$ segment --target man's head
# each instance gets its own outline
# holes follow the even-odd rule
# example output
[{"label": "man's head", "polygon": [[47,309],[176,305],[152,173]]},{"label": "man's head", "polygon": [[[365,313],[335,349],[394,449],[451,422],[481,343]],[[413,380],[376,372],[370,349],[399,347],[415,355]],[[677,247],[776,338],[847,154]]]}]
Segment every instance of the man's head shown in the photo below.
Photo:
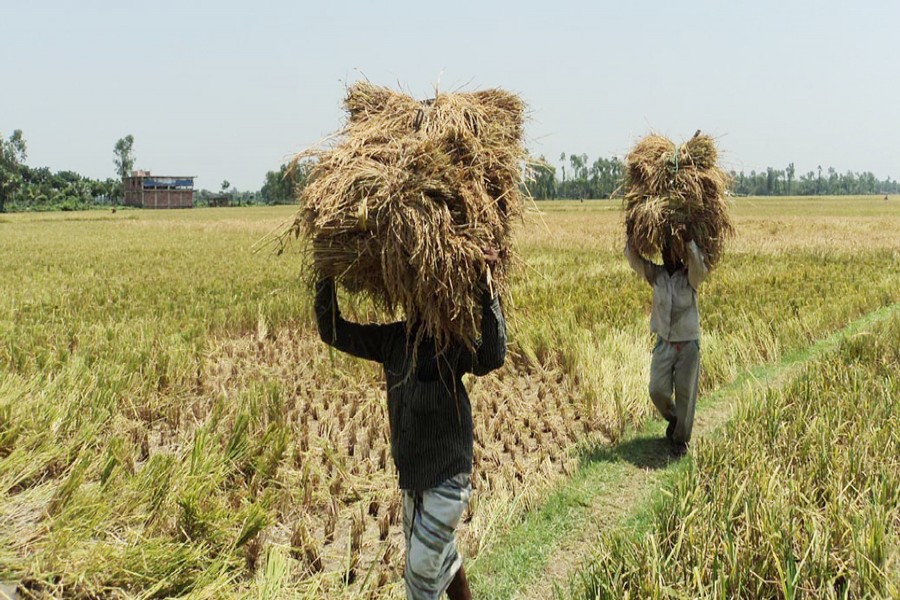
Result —
[{"label": "man's head", "polygon": [[684,268],[684,264],[677,256],[674,250],[674,246],[670,237],[664,244],[661,253],[662,255],[663,263],[667,271],[670,275]]}]

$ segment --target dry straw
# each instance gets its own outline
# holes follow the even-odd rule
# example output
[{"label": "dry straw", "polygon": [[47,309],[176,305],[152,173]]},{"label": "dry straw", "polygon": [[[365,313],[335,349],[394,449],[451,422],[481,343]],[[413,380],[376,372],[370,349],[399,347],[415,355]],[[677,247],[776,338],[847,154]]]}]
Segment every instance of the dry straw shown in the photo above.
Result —
[{"label": "dry straw", "polygon": [[626,233],[629,244],[641,255],[649,257],[659,254],[666,244],[670,244],[675,255],[683,261],[685,257],[684,241],[694,239],[707,258],[710,266],[717,264],[721,258],[725,239],[733,234],[733,226],[727,213],[726,192],[729,181],[728,175],[717,165],[718,154],[712,137],[698,133],[679,147],[663,136],[652,134],[639,141],[626,159],[626,174],[624,190]]},{"label": "dry straw", "polygon": [[526,154],[522,144],[524,105],[516,95],[497,89],[468,93],[438,93],[434,99],[422,102],[387,88],[361,81],[349,88],[344,104],[349,117],[333,148],[303,152],[294,158],[294,164],[311,156],[316,161],[300,199],[301,207],[289,231],[311,240],[315,274],[334,278],[350,292],[366,294],[391,313],[400,308],[410,324],[419,324],[416,334],[432,336],[440,349],[456,339],[471,347],[480,327],[480,297],[487,277],[482,248],[499,249],[502,258],[492,271],[493,287],[502,294],[507,290],[511,221],[523,213],[522,162]]}]

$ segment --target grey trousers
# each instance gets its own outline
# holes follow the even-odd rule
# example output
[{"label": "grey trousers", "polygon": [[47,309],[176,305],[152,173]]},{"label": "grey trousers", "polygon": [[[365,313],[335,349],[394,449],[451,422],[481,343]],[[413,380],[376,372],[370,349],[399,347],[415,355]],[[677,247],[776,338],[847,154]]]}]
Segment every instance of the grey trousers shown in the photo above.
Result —
[{"label": "grey trousers", "polygon": [[699,340],[672,342],[659,338],[652,354],[649,389],[650,397],[660,414],[669,421],[675,420],[676,424],[673,437],[676,442],[689,442],[691,438],[700,370],[700,351]]}]

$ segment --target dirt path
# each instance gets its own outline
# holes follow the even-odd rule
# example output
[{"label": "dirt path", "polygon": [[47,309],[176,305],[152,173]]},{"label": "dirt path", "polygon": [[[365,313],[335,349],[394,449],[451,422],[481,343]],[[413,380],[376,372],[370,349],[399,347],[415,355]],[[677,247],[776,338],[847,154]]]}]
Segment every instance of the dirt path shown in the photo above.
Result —
[{"label": "dirt path", "polygon": [[[514,532],[498,544],[498,554],[509,555],[487,563],[488,567],[476,569],[477,597],[531,599],[554,598],[556,588],[565,589],[571,576],[581,570],[585,561],[591,556],[599,536],[645,505],[662,478],[671,472],[676,463],[670,456],[662,438],[663,424],[655,420],[633,433],[617,446],[598,448],[584,459],[586,466],[569,481],[557,495],[575,495],[564,510],[545,507],[520,526],[525,532]],[[879,322],[900,308],[900,304],[894,304],[863,316],[842,329],[802,350],[786,356],[778,363],[754,368],[745,372],[736,380],[701,399],[695,420],[694,439],[704,439],[716,434],[731,417],[735,402],[748,387],[760,391],[785,384],[806,364],[834,348],[843,339]],[[516,548],[517,540],[535,539],[527,530],[543,520],[553,521],[554,539],[543,538],[544,548]],[[554,496],[547,505],[559,504],[560,500]]]},{"label": "dirt path", "polygon": [[[593,499],[584,523],[579,529],[578,534],[565,540],[551,555],[541,576],[530,586],[516,594],[514,598],[547,599],[556,597],[556,587],[565,588],[572,573],[579,571],[592,554],[598,537],[633,512],[635,508],[645,504],[663,476],[675,461],[670,455],[666,444],[659,434],[649,436],[646,432],[609,451],[610,457],[625,462],[623,475],[599,492]],[[704,438],[725,424],[732,414],[733,406],[732,399],[740,392],[739,388],[714,402],[705,402],[696,416],[694,431],[695,439]],[[786,369],[778,373],[776,377],[759,383],[760,387],[779,385],[790,378]]]}]

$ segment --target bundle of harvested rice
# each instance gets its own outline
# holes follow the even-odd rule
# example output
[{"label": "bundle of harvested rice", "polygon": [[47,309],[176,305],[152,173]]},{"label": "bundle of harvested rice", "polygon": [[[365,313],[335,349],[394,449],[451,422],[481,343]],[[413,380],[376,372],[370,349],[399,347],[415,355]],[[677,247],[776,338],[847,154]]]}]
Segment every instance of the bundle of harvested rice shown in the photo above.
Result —
[{"label": "bundle of harvested rice", "polygon": [[445,348],[453,339],[472,347],[480,329],[480,297],[487,274],[482,248],[499,249],[501,258],[492,273],[492,286],[503,295],[507,289],[511,221],[523,212],[521,163],[526,154],[522,142],[524,105],[516,95],[497,89],[468,93],[441,93],[424,103],[387,88],[361,82],[350,87],[344,105],[350,116],[334,147],[297,154],[293,162],[312,156],[316,162],[300,198],[301,207],[290,230],[311,240],[314,271],[320,277],[333,277],[350,292],[367,294],[391,313],[400,308],[418,336],[432,336],[439,348]]},{"label": "bundle of harvested rice", "polygon": [[698,133],[680,147],[661,135],[652,134],[639,141],[626,159],[626,171],[624,187],[626,234],[629,244],[641,255],[649,257],[659,254],[667,243],[680,260],[685,260],[685,240],[693,239],[704,253],[710,266],[716,265],[721,258],[725,239],[733,234],[733,227],[727,212],[725,195],[729,180],[727,175],[717,164],[718,155],[712,137]]}]

